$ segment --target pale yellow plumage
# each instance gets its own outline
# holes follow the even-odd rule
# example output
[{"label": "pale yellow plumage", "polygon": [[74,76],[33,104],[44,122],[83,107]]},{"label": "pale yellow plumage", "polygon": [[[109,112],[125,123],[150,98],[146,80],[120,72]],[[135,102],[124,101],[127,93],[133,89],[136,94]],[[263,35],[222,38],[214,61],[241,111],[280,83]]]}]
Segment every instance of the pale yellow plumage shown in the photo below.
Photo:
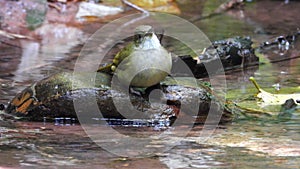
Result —
[{"label": "pale yellow plumage", "polygon": [[169,74],[171,70],[172,64],[171,54],[161,45],[157,37],[154,33],[151,26],[143,25],[136,28],[134,41],[123,48],[114,58],[113,63],[103,68],[100,68],[99,71],[106,71],[110,69],[118,78],[122,83],[137,87],[148,87],[154,85],[158,83],[162,80]]}]

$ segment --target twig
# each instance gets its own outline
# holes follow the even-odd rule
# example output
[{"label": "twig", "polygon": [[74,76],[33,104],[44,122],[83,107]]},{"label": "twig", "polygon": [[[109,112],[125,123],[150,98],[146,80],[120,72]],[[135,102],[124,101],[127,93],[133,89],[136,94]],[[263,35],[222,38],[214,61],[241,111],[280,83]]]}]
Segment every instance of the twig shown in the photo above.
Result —
[{"label": "twig", "polygon": [[141,15],[141,16],[130,21],[124,24],[121,28],[122,28],[134,23],[147,17],[150,15],[149,11],[146,10],[140,7],[139,7],[136,5],[126,0],[121,0],[123,3],[124,4],[137,10],[143,13],[143,15]]},{"label": "twig", "polygon": [[34,39],[32,38],[31,37],[18,34],[9,33],[2,30],[0,30],[0,35],[4,36],[10,39],[16,39],[14,38],[25,39]]},{"label": "twig", "polygon": [[150,13],[146,10],[130,2],[126,0],[121,0],[122,2],[128,6],[133,8],[144,13],[148,13],[148,14]]},{"label": "twig", "polygon": [[60,9],[62,8],[57,5],[53,3],[49,2],[48,1],[48,6],[51,7],[52,7],[59,11],[60,13],[62,9]]},{"label": "twig", "polygon": [[133,8],[143,13],[143,15],[130,21],[130,22],[125,23],[122,27],[125,27],[136,22],[145,18],[149,16],[150,14],[148,13],[150,12],[132,3],[127,1],[128,0],[121,0],[124,4]]},{"label": "twig", "polygon": [[138,21],[148,17],[149,15],[149,13],[143,13],[141,16],[131,20],[132,21],[130,21],[126,23],[122,26],[119,28],[122,28],[132,24]]},{"label": "twig", "polygon": [[22,49],[22,47],[8,43],[4,41],[0,40],[0,43],[4,44],[8,46],[14,47]]}]

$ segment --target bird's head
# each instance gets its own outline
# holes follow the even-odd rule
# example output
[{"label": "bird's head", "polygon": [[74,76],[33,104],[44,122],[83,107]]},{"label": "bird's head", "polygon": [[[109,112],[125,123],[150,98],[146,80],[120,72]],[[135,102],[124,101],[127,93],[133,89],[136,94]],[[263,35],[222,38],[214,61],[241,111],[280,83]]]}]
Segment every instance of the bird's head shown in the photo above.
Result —
[{"label": "bird's head", "polygon": [[161,45],[159,40],[154,32],[153,28],[151,26],[147,25],[141,25],[136,28],[134,38],[135,47],[139,49],[143,49],[143,50],[159,48]]}]

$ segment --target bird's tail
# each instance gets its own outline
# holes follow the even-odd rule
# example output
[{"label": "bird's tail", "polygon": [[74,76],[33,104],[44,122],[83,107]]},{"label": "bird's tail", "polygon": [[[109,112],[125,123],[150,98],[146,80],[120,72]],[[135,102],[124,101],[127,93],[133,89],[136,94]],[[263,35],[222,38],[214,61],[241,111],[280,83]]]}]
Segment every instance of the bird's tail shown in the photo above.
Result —
[{"label": "bird's tail", "polygon": [[97,71],[98,72],[111,73],[112,72],[111,67],[114,65],[111,63],[106,65],[105,65],[99,68]]}]

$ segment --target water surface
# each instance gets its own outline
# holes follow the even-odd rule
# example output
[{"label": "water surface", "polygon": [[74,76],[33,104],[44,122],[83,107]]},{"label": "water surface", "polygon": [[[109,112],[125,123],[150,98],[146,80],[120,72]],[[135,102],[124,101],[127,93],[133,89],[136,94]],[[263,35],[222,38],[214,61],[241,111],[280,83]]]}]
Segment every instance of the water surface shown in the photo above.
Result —
[{"label": "water surface", "polygon": [[[70,123],[45,123],[23,122],[16,123],[17,128],[0,127],[0,166],[15,168],[58,168],[62,167],[73,168],[142,168],[200,168],[298,168],[300,164],[300,113],[298,109],[288,120],[275,119],[249,119],[241,118],[210,131],[213,133],[210,139],[204,140],[200,135],[202,126],[196,126],[185,138],[173,134],[174,130],[180,130],[180,128],[130,127],[114,127],[118,132],[131,137],[148,137],[162,133],[167,131],[169,144],[162,143],[163,140],[155,139],[148,145],[159,150],[170,145],[174,148],[164,152],[159,151],[153,156],[142,158],[130,158],[120,157],[105,150],[92,141],[78,124]],[[1,96],[0,102],[5,104],[19,92],[32,83],[56,72],[72,70],[76,57],[84,40],[89,34],[78,28],[61,25],[48,25],[36,31],[43,36],[42,41],[15,41],[4,39],[9,45],[5,43],[0,43],[0,81],[1,85],[0,92]],[[239,35],[251,36],[257,45],[262,41],[284,34],[292,32],[299,28],[295,7],[300,5],[298,1],[292,1],[288,4],[278,1],[262,1],[248,4],[245,11],[236,10],[194,22],[212,40],[216,40]],[[290,46],[289,51],[272,50],[259,56],[264,60],[265,64],[239,71],[230,72],[227,76],[227,85],[229,92],[235,89],[237,101],[249,95],[255,94],[253,86],[247,78],[254,76],[262,88],[271,88],[275,85],[285,88],[300,85],[300,62],[299,53],[299,42]],[[180,4],[183,11],[183,17],[188,19],[212,11],[213,6],[207,5],[208,1],[198,2],[196,9],[194,3],[187,1]],[[111,126],[103,125],[94,126],[104,136],[109,134]],[[277,17],[273,12],[268,14],[275,16],[267,16],[263,11],[269,11],[277,8],[281,16]],[[117,144],[117,141],[105,140],[108,142]],[[285,18],[284,24],[279,20]],[[127,152],[133,154],[140,151]],[[277,60],[284,60],[286,61],[274,62]],[[270,92],[276,92],[275,88]]]}]

